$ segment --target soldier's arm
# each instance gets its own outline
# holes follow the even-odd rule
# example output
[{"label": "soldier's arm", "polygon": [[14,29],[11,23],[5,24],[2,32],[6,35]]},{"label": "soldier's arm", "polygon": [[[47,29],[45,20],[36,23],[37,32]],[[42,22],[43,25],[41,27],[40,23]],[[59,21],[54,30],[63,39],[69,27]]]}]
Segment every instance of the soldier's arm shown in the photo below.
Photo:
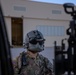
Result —
[{"label": "soldier's arm", "polygon": [[53,66],[51,62],[46,58],[44,59],[45,63],[46,71],[46,75],[54,75],[53,68]]},{"label": "soldier's arm", "polygon": [[22,59],[21,61],[22,57],[22,56],[25,52],[23,50],[23,53],[22,51],[16,59],[15,70],[15,74],[19,74],[21,70],[22,64]]},{"label": "soldier's arm", "polygon": [[18,75],[19,70],[21,66],[21,60],[20,62],[21,58],[21,55],[20,55],[17,57],[16,58],[14,66],[14,75]]}]

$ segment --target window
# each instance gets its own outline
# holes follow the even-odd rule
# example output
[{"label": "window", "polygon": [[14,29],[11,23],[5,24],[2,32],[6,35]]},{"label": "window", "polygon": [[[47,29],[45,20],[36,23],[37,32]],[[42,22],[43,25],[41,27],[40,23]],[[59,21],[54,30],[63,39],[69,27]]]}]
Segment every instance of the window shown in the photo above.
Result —
[{"label": "window", "polygon": [[41,33],[42,32],[43,35],[46,36],[64,36],[64,32],[65,34],[64,30],[64,26],[52,26],[42,25],[38,25],[37,27],[37,31],[38,29]]},{"label": "window", "polygon": [[22,6],[14,6],[14,10],[19,11],[26,11],[26,8]]},{"label": "window", "polygon": [[61,14],[61,11],[59,10],[52,10],[52,14]]},{"label": "window", "polygon": [[23,43],[23,22],[22,18],[13,18],[11,19],[12,27],[12,45],[17,46],[21,46]]}]

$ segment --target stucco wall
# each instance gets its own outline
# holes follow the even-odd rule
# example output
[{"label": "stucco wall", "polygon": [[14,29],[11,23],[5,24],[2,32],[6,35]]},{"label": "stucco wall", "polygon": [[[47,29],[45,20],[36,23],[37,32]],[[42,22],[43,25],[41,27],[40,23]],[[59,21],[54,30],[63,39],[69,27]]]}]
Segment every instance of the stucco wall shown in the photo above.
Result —
[{"label": "stucco wall", "polygon": [[[44,25],[49,26],[64,26],[64,35],[62,36],[44,36],[45,40],[46,38],[45,45],[46,47],[50,47],[54,46],[54,41],[57,41],[58,45],[61,45],[61,40],[65,38],[69,38],[68,37],[66,33],[66,31],[69,26],[69,21],[65,21],[53,20],[47,20],[39,19],[35,19],[23,18],[23,44],[25,41],[25,37],[28,32],[32,30],[36,30],[38,25],[41,25],[46,26]],[[9,38],[10,45],[12,45],[11,42],[12,44],[11,40],[12,40],[11,36],[12,38],[11,29],[11,18],[10,17],[6,17],[5,20],[8,34],[8,38]]]},{"label": "stucco wall", "polygon": [[[60,45],[62,39],[67,38],[66,31],[66,30],[69,26],[69,21],[71,20],[71,16],[65,13],[64,10],[63,5],[56,4],[46,3],[35,2],[23,0],[1,0],[1,2],[4,14],[5,19],[7,26],[8,35],[10,43],[11,45],[11,39],[12,41],[11,37],[12,33],[11,35],[11,17],[19,17],[23,18],[23,41],[24,43],[25,36],[27,32],[31,30],[36,29],[36,26],[39,25],[55,26],[63,26],[65,27],[64,34],[65,32],[64,36],[55,36],[57,37],[51,36],[45,36],[46,40],[45,45],[46,46],[48,47],[53,46],[54,41],[57,40]],[[54,13],[52,13],[53,11],[54,10],[60,11],[60,15],[59,13],[54,14],[56,13],[52,14]]]},{"label": "stucco wall", "polygon": [[28,32],[32,30],[37,29],[35,28],[39,25],[43,25],[46,26],[44,25],[49,26],[64,26],[65,30],[64,31],[64,35],[62,36],[44,36],[46,40],[45,43],[46,48],[47,47],[51,47],[54,46],[54,41],[58,41],[58,45],[61,45],[61,40],[65,38],[69,38],[68,37],[66,34],[66,30],[69,26],[69,21],[65,21],[51,20],[45,20],[31,19],[24,19],[24,23],[23,30],[24,33],[23,38],[24,39],[23,42],[25,40],[25,36],[27,33]]},{"label": "stucco wall", "polygon": [[[46,18],[50,19],[54,19],[65,20],[70,20],[71,19],[70,15],[67,15],[64,11],[63,5],[48,3],[43,3],[30,1],[22,0],[1,0],[1,3],[4,11],[4,15],[6,16],[19,17],[23,16],[26,17],[35,18],[39,18],[48,19]],[[56,11],[57,14],[52,14]]]}]

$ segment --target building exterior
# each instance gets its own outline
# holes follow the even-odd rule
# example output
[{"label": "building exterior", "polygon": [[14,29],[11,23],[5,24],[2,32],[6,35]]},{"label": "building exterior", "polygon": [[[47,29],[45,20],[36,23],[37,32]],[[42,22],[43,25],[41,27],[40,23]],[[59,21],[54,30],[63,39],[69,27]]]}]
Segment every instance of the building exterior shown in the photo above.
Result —
[{"label": "building exterior", "polygon": [[7,28],[8,36],[10,44],[13,48],[13,51],[16,47],[19,48],[23,48],[23,44],[25,41],[25,37],[26,33],[32,30],[38,29],[38,30],[42,32],[46,40],[45,43],[45,47],[49,48],[53,48],[54,46],[54,41],[57,41],[58,45],[61,45],[61,40],[65,38],[69,38],[68,37],[66,34],[66,30],[69,26],[69,21],[71,20],[71,16],[65,13],[63,6],[63,5],[58,4],[46,3],[38,2],[23,0],[1,0],[2,8],[3,8],[4,16]]}]

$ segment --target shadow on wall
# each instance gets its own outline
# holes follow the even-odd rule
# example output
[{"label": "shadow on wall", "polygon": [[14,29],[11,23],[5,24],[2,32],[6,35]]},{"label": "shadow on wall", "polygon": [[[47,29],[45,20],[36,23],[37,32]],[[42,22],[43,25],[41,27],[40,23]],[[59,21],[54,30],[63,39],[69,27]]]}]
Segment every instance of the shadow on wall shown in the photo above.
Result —
[{"label": "shadow on wall", "polygon": [[[54,55],[54,48],[52,47],[47,48],[49,47],[45,48],[45,50],[39,53],[46,57],[52,62],[50,63],[53,63]],[[21,52],[26,51],[26,49],[22,48],[11,48],[11,53],[13,61]]]}]

